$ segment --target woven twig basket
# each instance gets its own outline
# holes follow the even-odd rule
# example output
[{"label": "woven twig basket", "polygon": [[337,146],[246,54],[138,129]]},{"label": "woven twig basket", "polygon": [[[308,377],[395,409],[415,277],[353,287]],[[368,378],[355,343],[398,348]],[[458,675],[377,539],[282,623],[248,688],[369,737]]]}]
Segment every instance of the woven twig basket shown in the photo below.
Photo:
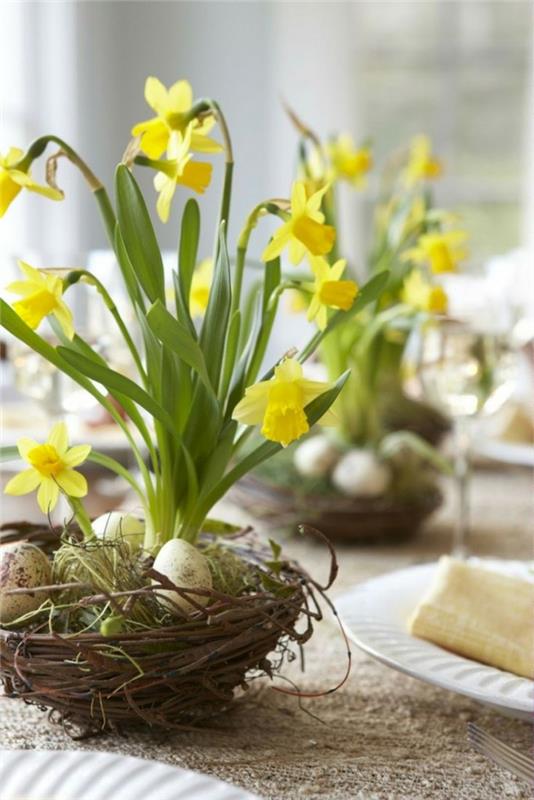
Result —
[{"label": "woven twig basket", "polygon": [[[324,590],[293,562],[284,562],[277,579],[285,584],[282,596],[261,589],[239,597],[232,597],[213,592],[207,607],[169,627],[108,637],[95,633],[61,634],[32,630],[0,630],[0,676],[7,694],[50,711],[50,720],[62,723],[71,735],[82,735],[140,725],[170,729],[187,729],[225,709],[232,700],[236,687],[247,688],[249,681],[260,674],[275,675],[280,669],[286,656],[295,657],[289,646],[291,642],[300,646],[313,634],[312,622],[322,616],[314,594]],[[60,532],[22,523],[1,534],[1,543],[23,538],[50,549],[57,545]],[[252,535],[246,532],[241,535],[239,555],[259,571],[270,573],[264,562],[269,556]],[[303,631],[297,631],[295,625],[301,616],[304,620]],[[334,563],[330,579],[335,576],[336,567]]]},{"label": "woven twig basket", "polygon": [[276,527],[285,526],[293,527],[302,522],[318,528],[333,541],[369,544],[401,542],[409,539],[415,535],[423,523],[442,503],[442,493],[436,488],[431,489],[415,499],[369,498],[350,498],[337,494],[305,494],[292,489],[274,485],[249,474],[231,489],[231,499],[256,517]]}]

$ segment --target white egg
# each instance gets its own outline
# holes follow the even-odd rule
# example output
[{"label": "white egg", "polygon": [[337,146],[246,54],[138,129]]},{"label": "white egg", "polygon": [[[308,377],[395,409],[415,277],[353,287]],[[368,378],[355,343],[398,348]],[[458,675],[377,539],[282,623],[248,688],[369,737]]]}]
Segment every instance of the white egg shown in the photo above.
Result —
[{"label": "white egg", "polygon": [[295,449],[293,459],[296,470],[302,475],[306,477],[321,477],[330,473],[341,456],[339,449],[335,446],[329,437],[325,435],[316,435],[304,441]]},{"label": "white egg", "polygon": [[[212,579],[208,561],[196,547],[181,539],[172,539],[164,544],[156,556],[153,566],[155,570],[169,579],[177,586],[183,589],[212,589]],[[187,613],[195,607],[185,598],[175,591],[168,589],[158,590],[158,597],[165,596]],[[190,595],[199,605],[206,605],[209,599],[207,596],[197,595]],[[172,611],[174,609],[172,603],[166,603]]]},{"label": "white egg", "polygon": [[98,538],[112,540],[122,536],[132,547],[141,547],[143,543],[145,531],[145,521],[140,516],[130,513],[125,513],[114,511],[102,515],[93,521],[92,526],[95,534]]},{"label": "white egg", "polygon": [[19,594],[5,594],[8,590],[24,588],[30,589],[51,584],[51,570],[50,561],[43,551],[34,545],[27,542],[19,541],[0,546],[0,622],[8,623],[23,615],[35,610],[48,598],[48,592],[34,592],[30,591]]},{"label": "white egg", "polygon": [[389,471],[370,451],[361,449],[354,449],[347,452],[338,463],[332,475],[332,481],[335,487],[344,494],[354,497],[374,497],[384,494],[389,484]]}]

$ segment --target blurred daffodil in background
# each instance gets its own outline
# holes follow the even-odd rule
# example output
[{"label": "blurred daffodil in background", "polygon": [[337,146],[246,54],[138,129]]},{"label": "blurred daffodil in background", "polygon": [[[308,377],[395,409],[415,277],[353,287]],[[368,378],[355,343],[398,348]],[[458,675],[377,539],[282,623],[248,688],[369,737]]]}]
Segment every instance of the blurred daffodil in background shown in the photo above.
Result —
[{"label": "blurred daffodil in background", "polygon": [[327,152],[330,158],[333,179],[341,179],[347,181],[358,188],[363,188],[367,182],[367,173],[372,169],[373,161],[371,149],[367,146],[357,147],[349,134],[341,134],[327,145]]},{"label": "blurred daffodil in background", "polygon": [[64,287],[63,280],[56,275],[36,269],[23,261],[19,261],[19,266],[27,280],[13,282],[6,287],[6,291],[23,296],[22,299],[13,303],[13,309],[24,322],[33,330],[37,329],[44,318],[51,314],[57,319],[66,336],[71,340],[74,336],[74,328],[72,312],[62,298]]},{"label": "blurred daffodil in background", "polygon": [[325,330],[328,318],[327,308],[341,309],[347,311],[351,308],[358,291],[358,285],[352,280],[340,280],[347,263],[345,259],[340,259],[331,267],[323,257],[310,257],[310,263],[315,279],[313,283],[303,285],[311,291],[312,296],[307,315],[309,320],[315,320],[320,330]]},{"label": "blurred daffodil in background", "polygon": [[206,258],[198,264],[193,274],[190,291],[189,304],[190,312],[192,317],[199,317],[204,315],[208,305],[213,275],[213,258]]},{"label": "blurred daffodil in background", "polygon": [[63,421],[54,425],[46,442],[42,444],[28,438],[21,438],[17,443],[19,454],[30,466],[12,478],[5,487],[5,493],[12,495],[24,495],[38,489],[37,500],[41,511],[46,514],[53,510],[57,503],[60,491],[69,497],[77,499],[85,496],[88,491],[87,482],[84,476],[73,468],[83,463],[87,458],[91,450],[91,445],[79,445],[69,448],[67,427]]},{"label": "blurred daffodil in background", "polygon": [[400,294],[401,301],[416,310],[440,314],[446,313],[448,305],[448,299],[445,291],[440,285],[432,284],[426,280],[422,272],[416,269],[411,272],[405,279]]},{"label": "blurred daffodil in background", "polygon": [[427,233],[420,236],[414,248],[410,248],[402,254],[402,261],[411,261],[429,266],[432,272],[438,274],[456,271],[459,263],[468,257],[468,250],[463,246],[467,238],[467,233],[459,230],[445,232]]},{"label": "blurred daffodil in background", "polygon": [[407,187],[411,188],[421,181],[435,179],[440,177],[443,171],[443,167],[441,162],[432,152],[432,146],[429,138],[424,135],[419,135],[414,137],[411,143],[409,159],[408,164],[403,174],[404,181]]},{"label": "blurred daffodil in background", "polygon": [[[331,388],[331,384],[305,379],[301,363],[293,358],[287,358],[274,368],[274,376],[269,380],[259,382],[247,388],[243,399],[236,405],[232,418],[246,425],[261,425],[261,433],[267,439],[281,444],[285,447],[309,431],[310,426],[304,408],[313,400]],[[335,424],[335,416],[329,410],[319,421],[322,425]]]},{"label": "blurred daffodil in background", "polygon": [[0,155],[0,218],[4,215],[11,203],[23,188],[31,192],[37,193],[53,200],[63,200],[63,194],[60,190],[49,186],[44,186],[37,183],[32,179],[28,168],[24,169],[16,167],[24,155],[22,150],[12,147],[4,156]]},{"label": "blurred daffodil in background", "polygon": [[[141,137],[141,146],[144,152],[151,158],[159,159],[169,146],[171,136],[173,132],[178,132],[184,136],[186,128],[191,122],[188,118],[188,113],[191,109],[193,104],[193,95],[192,88],[188,81],[184,80],[177,81],[168,90],[156,77],[148,77],[145,84],[145,99],[149,106],[155,111],[157,116],[149,120],[136,124],[132,130],[132,135]],[[213,153],[218,152],[222,149],[221,145],[208,136],[215,122],[212,115],[201,121],[194,119],[190,146],[192,150],[205,153]]]},{"label": "blurred daffodil in background", "polygon": [[296,265],[301,262],[306,253],[316,256],[328,254],[334,245],[335,237],[335,230],[332,226],[324,224],[325,216],[320,210],[322,199],[328,188],[328,184],[308,197],[305,184],[301,181],[295,181],[292,188],[290,212],[279,212],[285,221],[281,227],[275,232],[271,241],[262,254],[262,261],[269,261],[279,256],[287,246],[289,251],[289,258],[292,264]]}]

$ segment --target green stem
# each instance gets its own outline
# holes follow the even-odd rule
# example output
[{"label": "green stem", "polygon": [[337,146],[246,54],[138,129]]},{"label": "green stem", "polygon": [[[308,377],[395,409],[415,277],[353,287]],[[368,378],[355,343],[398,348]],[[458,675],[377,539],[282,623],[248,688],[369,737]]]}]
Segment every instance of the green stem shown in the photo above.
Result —
[{"label": "green stem", "polygon": [[249,215],[238,239],[232,299],[232,313],[240,307],[240,303],[244,270],[246,261],[246,256],[251,234],[256,226],[261,215],[266,212],[280,216],[284,214],[276,205],[274,201],[270,200],[261,203],[256,206]]},{"label": "green stem", "polygon": [[94,198],[96,200],[104,222],[107,236],[113,250],[115,250],[115,242],[116,216],[110,201],[109,196],[105,188],[102,185],[100,188],[93,191]]},{"label": "green stem", "polygon": [[73,512],[77,522],[86,539],[90,539],[95,536],[90,519],[81,500],[68,495],[65,495],[70,506]]},{"label": "green stem", "polygon": [[63,283],[69,285],[76,283],[79,278],[85,278],[87,283],[92,284],[101,295],[104,302],[114,319],[118,327],[131,354],[139,374],[145,387],[147,386],[147,375],[145,371],[139,354],[131,336],[113,300],[101,282],[90,272],[86,270],[77,270],[70,273]]}]

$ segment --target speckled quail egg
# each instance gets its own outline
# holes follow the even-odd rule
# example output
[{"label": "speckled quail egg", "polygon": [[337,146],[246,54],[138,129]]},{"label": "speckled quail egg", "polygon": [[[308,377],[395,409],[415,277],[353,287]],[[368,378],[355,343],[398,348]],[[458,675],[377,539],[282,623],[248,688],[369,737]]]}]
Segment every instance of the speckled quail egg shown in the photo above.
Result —
[{"label": "speckled quail egg", "polygon": [[[212,589],[212,577],[207,560],[197,548],[182,539],[172,539],[164,544],[156,556],[153,566],[155,570],[169,579],[179,588]],[[175,591],[168,589],[158,590],[158,598],[173,611],[173,603],[184,611],[189,612],[194,610],[194,606],[185,598]],[[209,597],[200,595],[190,595],[199,605],[206,605]],[[165,597],[169,598],[172,603],[165,603]]]},{"label": "speckled quail egg", "polygon": [[[9,623],[21,616],[37,609],[48,597],[47,592],[31,592],[32,588],[49,585],[51,581],[51,566],[48,558],[43,551],[34,545],[23,541],[18,541],[0,546],[0,622]],[[26,588],[30,591],[19,594],[7,594],[8,590]]]}]

